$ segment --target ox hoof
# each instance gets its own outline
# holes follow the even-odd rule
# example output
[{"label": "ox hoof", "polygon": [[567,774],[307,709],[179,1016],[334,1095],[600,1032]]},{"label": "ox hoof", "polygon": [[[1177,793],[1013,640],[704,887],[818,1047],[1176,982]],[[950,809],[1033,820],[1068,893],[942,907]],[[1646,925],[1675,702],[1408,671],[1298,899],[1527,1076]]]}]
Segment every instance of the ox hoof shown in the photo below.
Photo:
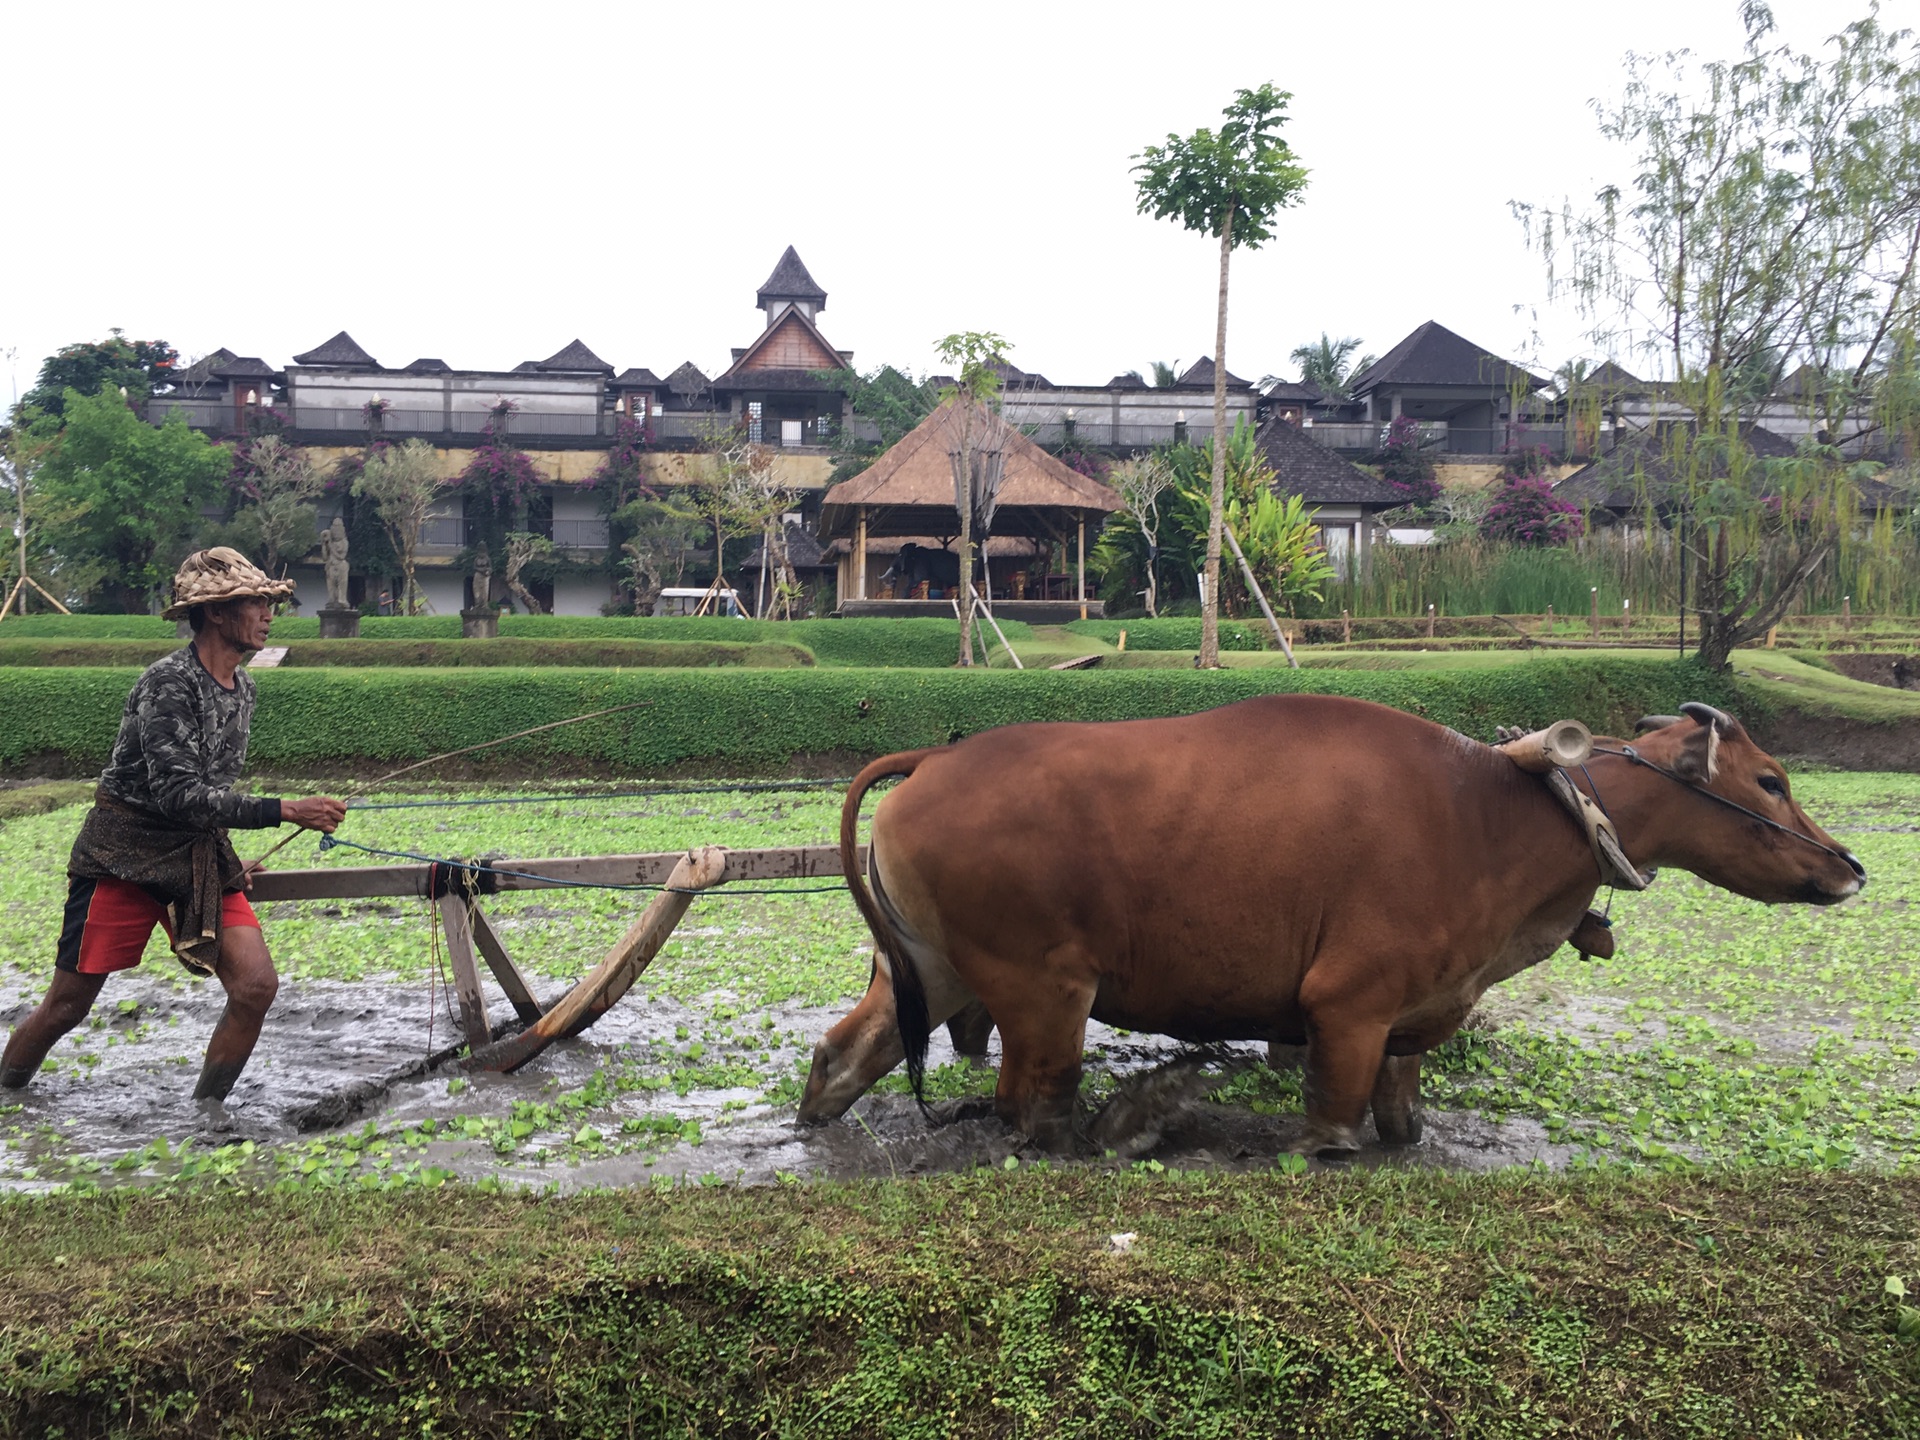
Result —
[{"label": "ox hoof", "polygon": [[1374,1118],[1376,1131],[1381,1142],[1389,1146],[1408,1146],[1418,1143],[1422,1136],[1424,1127],[1422,1117],[1418,1111],[1411,1110],[1400,1113],[1375,1114]]},{"label": "ox hoof", "polygon": [[1295,1153],[1327,1160],[1346,1159],[1358,1154],[1361,1148],[1358,1135],[1353,1127],[1312,1124],[1293,1149]]}]

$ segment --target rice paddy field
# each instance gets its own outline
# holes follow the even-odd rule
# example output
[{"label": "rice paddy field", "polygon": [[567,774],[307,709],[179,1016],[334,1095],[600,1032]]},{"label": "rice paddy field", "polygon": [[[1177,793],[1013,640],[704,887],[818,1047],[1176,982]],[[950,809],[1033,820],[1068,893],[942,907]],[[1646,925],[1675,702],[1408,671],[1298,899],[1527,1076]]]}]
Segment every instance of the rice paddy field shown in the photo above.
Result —
[{"label": "rice paddy field", "polygon": [[[667,1174],[726,1181],[1002,1163],[1016,1148],[967,1098],[991,1093],[992,1071],[937,1051],[932,1093],[965,1118],[966,1141],[943,1153],[890,1081],[831,1136],[788,1126],[814,1041],[865,989],[868,937],[844,890],[801,881],[793,894],[716,891],[696,902],[631,996],[600,1025],[513,1076],[464,1077],[441,1059],[457,1037],[430,910],[422,900],[335,901],[261,907],[284,987],[253,1063],[229,1104],[205,1113],[185,1101],[220,992],[182,971],[157,935],[140,970],[111,979],[89,1023],[57,1048],[35,1086],[0,1111],[0,1185],[30,1188],[190,1185],[207,1175],[281,1187],[474,1183],[576,1188]],[[1493,991],[1467,1029],[1428,1062],[1431,1139],[1394,1163],[1673,1166],[1774,1164],[1897,1171],[1920,1163],[1920,776],[1812,772],[1795,782],[1806,808],[1862,857],[1873,879],[1864,896],[1834,909],[1760,907],[1670,871],[1648,892],[1615,899],[1617,956],[1584,963],[1569,950]],[[837,827],[838,789],[701,788],[620,796],[600,787],[375,796],[351,813],[340,837],[389,857],[299,838],[275,860],[281,868],[378,863],[411,855],[517,858],[830,842]],[[15,1021],[44,989],[61,913],[64,856],[82,811],[71,806],[0,825],[0,1020]],[[487,912],[543,997],[557,996],[608,949],[647,897],[614,890],[545,890],[487,897]],[[1184,1155],[1237,1168],[1275,1163],[1300,1104],[1297,1079],[1248,1045],[1217,1056],[1219,1084],[1197,1106],[1237,1153]],[[1170,1042],[1095,1027],[1089,1039],[1089,1103],[1176,1053]],[[496,992],[494,1019],[512,1017]]]}]

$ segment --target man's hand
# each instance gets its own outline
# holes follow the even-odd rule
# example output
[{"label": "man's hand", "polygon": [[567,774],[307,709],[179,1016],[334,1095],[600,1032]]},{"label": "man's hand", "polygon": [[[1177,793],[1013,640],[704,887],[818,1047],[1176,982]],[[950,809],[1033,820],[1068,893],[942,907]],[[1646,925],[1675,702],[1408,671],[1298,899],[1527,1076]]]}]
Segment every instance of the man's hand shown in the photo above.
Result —
[{"label": "man's hand", "polygon": [[330,835],[344,819],[346,808],[345,802],[329,797],[312,797],[294,800],[281,800],[281,820],[318,831]]}]

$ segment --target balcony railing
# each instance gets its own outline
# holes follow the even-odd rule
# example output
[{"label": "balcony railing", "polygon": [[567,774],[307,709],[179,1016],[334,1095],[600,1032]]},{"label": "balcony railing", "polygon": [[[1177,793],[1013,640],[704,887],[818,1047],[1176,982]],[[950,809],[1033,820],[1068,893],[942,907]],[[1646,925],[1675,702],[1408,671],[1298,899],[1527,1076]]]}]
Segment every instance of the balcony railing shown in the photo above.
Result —
[{"label": "balcony railing", "polygon": [[[1567,443],[1566,427],[1556,424],[1533,425],[1521,423],[1491,427],[1460,427],[1445,421],[1426,421],[1418,424],[1422,448],[1447,455],[1497,455],[1519,447],[1542,448],[1553,454],[1562,454]],[[1305,430],[1320,445],[1351,457],[1376,453],[1386,445],[1390,428],[1387,422],[1316,422]]]},{"label": "balcony railing", "polygon": [[155,396],[148,403],[148,420],[155,425],[163,424],[170,414],[180,413],[190,428],[226,432],[237,428],[234,405],[230,401],[216,400],[191,400],[167,396]]},{"label": "balcony railing", "polygon": [[[514,412],[500,418],[489,411],[404,410],[390,407],[379,417],[378,432],[385,435],[412,436],[446,435],[479,436],[491,423],[497,432],[512,437],[591,437],[614,434],[614,415],[603,413]],[[300,405],[293,412],[294,427],[301,430],[372,433],[374,428],[361,409]]]},{"label": "balcony railing", "polygon": [[1114,424],[1109,421],[1078,419],[1070,425],[1066,421],[1022,422],[1016,416],[1012,418],[1020,430],[1037,443],[1046,446],[1067,444],[1107,448],[1148,448],[1182,442],[1198,445],[1206,443],[1213,433],[1210,414],[1202,418],[1196,417],[1183,424],[1172,422],[1156,424]]},{"label": "balcony railing", "polygon": [[562,549],[606,549],[610,542],[608,522],[603,518],[556,518],[551,523],[551,539],[556,547]]}]

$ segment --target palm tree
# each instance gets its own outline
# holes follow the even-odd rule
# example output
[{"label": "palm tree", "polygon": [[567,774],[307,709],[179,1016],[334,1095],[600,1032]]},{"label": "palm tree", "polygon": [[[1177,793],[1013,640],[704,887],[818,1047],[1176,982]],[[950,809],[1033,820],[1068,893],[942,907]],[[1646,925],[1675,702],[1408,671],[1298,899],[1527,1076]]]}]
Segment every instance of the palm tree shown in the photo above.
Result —
[{"label": "palm tree", "polygon": [[1289,357],[1301,368],[1301,383],[1313,386],[1329,399],[1344,400],[1348,397],[1347,388],[1354,378],[1372,365],[1378,357],[1370,354],[1349,365],[1349,359],[1362,343],[1357,337],[1345,337],[1335,340],[1324,331],[1318,341],[1295,348]]},{"label": "palm tree", "polygon": [[1176,368],[1179,362],[1170,363],[1158,361],[1150,362],[1153,373],[1153,387],[1158,388],[1172,388],[1177,382]]}]

